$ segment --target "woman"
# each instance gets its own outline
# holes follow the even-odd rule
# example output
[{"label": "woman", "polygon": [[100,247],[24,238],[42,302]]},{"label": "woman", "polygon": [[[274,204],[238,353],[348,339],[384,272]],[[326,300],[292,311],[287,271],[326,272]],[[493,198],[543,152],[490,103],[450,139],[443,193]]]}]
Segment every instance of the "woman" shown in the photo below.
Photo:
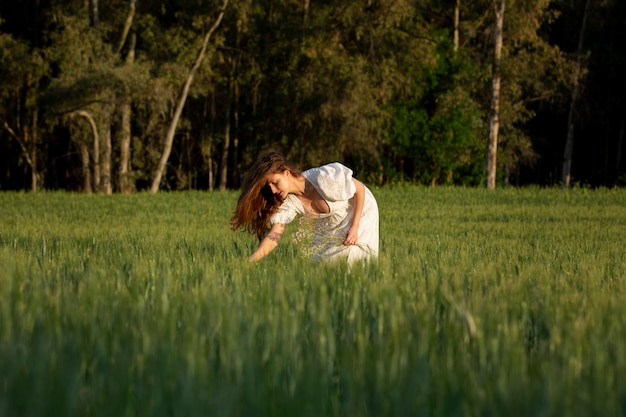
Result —
[{"label": "woman", "polygon": [[231,220],[232,230],[241,228],[256,235],[261,243],[248,260],[254,262],[262,259],[276,248],[284,232],[286,225],[298,217],[312,222],[311,247],[314,259],[345,259],[350,264],[362,259],[372,259],[378,257],[379,237],[379,224],[377,203],[370,190],[352,176],[352,170],[337,162],[303,171],[276,152],[270,152],[263,155],[252,165],[245,179],[237,205]]}]

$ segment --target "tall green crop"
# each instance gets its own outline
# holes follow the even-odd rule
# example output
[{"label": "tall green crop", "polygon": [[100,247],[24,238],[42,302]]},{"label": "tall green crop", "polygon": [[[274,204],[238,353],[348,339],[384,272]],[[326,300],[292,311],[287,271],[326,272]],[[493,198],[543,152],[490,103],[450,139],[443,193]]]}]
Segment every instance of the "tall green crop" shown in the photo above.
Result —
[{"label": "tall green crop", "polygon": [[254,266],[244,261],[256,245],[254,237],[230,231],[228,221],[237,198],[234,193],[174,193],[107,196],[56,193],[0,195],[0,416],[208,416],[371,416],[400,415],[449,416],[624,415],[626,360],[626,267],[623,238],[626,227],[626,192],[619,190],[508,189],[491,192],[482,189],[398,187],[374,190],[381,212],[381,256],[376,264],[354,266],[315,264],[301,255],[289,229],[276,251]]}]

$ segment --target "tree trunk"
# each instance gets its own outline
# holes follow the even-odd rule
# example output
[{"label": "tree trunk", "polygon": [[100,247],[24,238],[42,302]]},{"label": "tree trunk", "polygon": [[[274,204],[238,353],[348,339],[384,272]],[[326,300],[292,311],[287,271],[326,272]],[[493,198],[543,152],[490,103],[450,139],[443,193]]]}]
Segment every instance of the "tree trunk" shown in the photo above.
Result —
[{"label": "tree trunk", "polygon": [[93,27],[97,29],[99,25],[99,13],[98,0],[90,0],[90,4],[92,17],[92,21]]},{"label": "tree trunk", "polygon": [[88,194],[91,194],[93,191],[92,186],[92,182],[90,166],[89,159],[89,151],[88,146],[83,142],[80,146],[82,167],[83,177],[83,191]]},{"label": "tree trunk", "polygon": [[228,159],[230,144],[231,118],[231,108],[233,99],[232,82],[229,78],[228,87],[228,93],[225,105],[225,122],[224,139],[220,164],[220,179],[219,190],[222,191],[226,190],[227,186],[228,164]]},{"label": "tree trunk", "polygon": [[308,24],[309,16],[310,4],[310,0],[303,0],[303,28],[306,28]]},{"label": "tree trunk", "polygon": [[454,21],[453,44],[453,49],[455,53],[458,51],[459,45],[459,36],[460,14],[460,0],[456,0],[454,11]]},{"label": "tree trunk", "polygon": [[182,89],[181,94],[177,102],[174,114],[169,126],[166,136],[164,148],[163,152],[158,164],[152,183],[150,191],[154,193],[158,192],[163,174],[172,149],[174,137],[179,119],[182,113],[190,87],[196,72],[200,66],[203,59],[211,36],[220,24],[229,0],[224,0],[221,10],[216,20],[213,25],[205,35],[202,45],[195,62],[190,71]]},{"label": "tree trunk", "polygon": [[32,125],[24,124],[23,128],[21,129],[24,143],[27,149],[26,150],[29,162],[31,175],[31,191],[36,192],[37,190],[37,177],[36,173],[37,165],[37,150],[36,146],[37,140],[36,141],[37,125],[37,112],[35,111],[32,116]]},{"label": "tree trunk", "polygon": [[193,163],[193,157],[194,150],[192,147],[192,142],[195,142],[190,138],[190,134],[188,131],[185,136],[185,140],[186,146],[185,145],[187,162],[186,167],[186,177],[187,183],[186,185],[187,189],[193,189],[196,187],[195,180],[197,177],[197,172]]},{"label": "tree trunk", "polygon": [[571,170],[573,153],[574,139],[574,127],[575,111],[578,97],[582,71],[583,47],[584,33],[591,0],[587,0],[586,3],[579,36],[577,55],[577,60],[574,85],[572,89],[571,100],[568,117],[567,128],[567,136],[564,150],[561,181],[561,187],[569,187],[571,183]]},{"label": "tree trunk", "polygon": [[237,187],[240,185],[239,176],[239,171],[237,168],[237,161],[239,153],[239,149],[240,145],[239,140],[239,109],[238,104],[240,100],[240,92],[239,87],[236,82],[234,86],[235,91],[234,92],[233,115],[232,149],[231,153],[232,157],[231,159],[233,162],[230,169],[231,185]]},{"label": "tree trunk", "polygon": [[31,170],[34,174],[36,181],[41,182],[41,179],[37,170],[36,162],[32,160],[31,155],[25,144],[25,141],[17,135],[15,131],[10,127],[6,121],[4,123],[4,127],[14,139],[16,139],[22,150],[22,152],[27,163],[31,168]]},{"label": "tree trunk", "polygon": [[499,109],[501,78],[500,72],[501,60],[501,55],[503,40],[503,22],[505,7],[505,0],[494,0],[494,6],[496,19],[494,33],[494,56],[492,78],[492,93],[490,106],[489,129],[489,133],[487,155],[487,174],[486,185],[488,189],[495,189],[496,185],[497,159],[497,153],[499,129]]},{"label": "tree trunk", "polygon": [[38,187],[37,159],[37,150],[38,136],[37,132],[38,116],[38,111],[34,110],[32,118],[31,134],[30,147],[30,158],[32,162],[31,177],[31,191],[36,192]]},{"label": "tree trunk", "polygon": [[208,108],[209,114],[205,115],[209,122],[209,127],[207,135],[207,155],[208,177],[208,185],[209,191],[213,191],[215,187],[215,171],[213,154],[214,150],[214,128],[217,116],[216,115],[215,86],[210,89]]},{"label": "tree trunk", "polygon": [[[99,136],[97,128],[95,121],[89,112],[83,110],[79,110],[74,112],[69,115],[71,117],[76,116],[80,116],[85,118],[88,122],[92,130],[93,136],[93,185],[91,180],[90,183],[90,189],[96,190],[96,192],[100,190],[100,163]],[[84,171],[85,160],[84,153],[83,156],[83,169]],[[89,159],[87,156],[87,166]],[[81,146],[81,154],[82,152],[82,145]],[[85,192],[91,192],[90,190]]]},{"label": "tree trunk", "polygon": [[211,154],[212,150],[211,151],[211,146],[209,146],[208,167],[208,185],[209,191],[213,191],[214,189],[214,177],[213,170],[214,172],[213,162],[213,158]]},{"label": "tree trunk", "polygon": [[120,154],[119,170],[118,171],[120,192],[124,194],[128,194],[132,192],[130,173],[131,174],[130,156],[131,134],[130,124],[131,122],[131,108],[130,97],[126,97],[121,107],[121,131]]},{"label": "tree trunk", "polygon": [[110,120],[107,120],[103,125],[105,129],[104,133],[103,142],[104,147],[103,151],[102,160],[101,191],[107,194],[112,194],[111,174],[112,172],[111,166],[112,150],[111,127]]},{"label": "tree trunk", "polygon": [[[129,10],[118,46],[116,51],[116,55],[120,53],[125,43],[130,31],[135,14],[136,8],[136,0],[130,0],[130,6]],[[134,44],[130,46],[134,51]],[[131,40],[134,42],[134,39]]]},{"label": "tree trunk", "polygon": [[93,145],[92,149],[93,171],[93,188],[95,192],[100,192],[101,188],[101,177],[100,154],[100,148],[99,144],[100,140],[96,125],[92,117],[89,121],[92,125],[93,133]]},{"label": "tree trunk", "polygon": [[[128,194],[132,192],[131,173],[131,141],[132,137],[131,130],[131,109],[132,99],[128,93],[121,104],[121,132],[120,151],[119,182],[120,192],[124,194]],[[126,59],[126,65],[129,66],[133,64],[135,55],[136,36],[133,32],[131,39],[128,53]],[[134,0],[130,1],[134,4]]]}]

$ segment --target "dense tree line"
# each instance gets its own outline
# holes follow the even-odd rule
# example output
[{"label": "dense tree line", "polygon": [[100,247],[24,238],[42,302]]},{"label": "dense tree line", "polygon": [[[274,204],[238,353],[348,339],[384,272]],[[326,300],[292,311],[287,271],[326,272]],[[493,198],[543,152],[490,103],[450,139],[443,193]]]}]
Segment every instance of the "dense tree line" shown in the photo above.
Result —
[{"label": "dense tree line", "polygon": [[[304,167],[338,159],[353,167],[364,181],[381,184],[408,181],[426,184],[485,184],[489,138],[496,132],[495,174],[498,184],[559,184],[622,185],[626,180],[623,155],[626,36],[621,28],[626,6],[621,0],[259,0],[14,0],[0,3],[0,190],[61,189],[103,193],[166,189],[222,189],[238,187],[246,167],[262,150],[277,149]],[[503,14],[499,56],[494,55],[499,9]]]}]

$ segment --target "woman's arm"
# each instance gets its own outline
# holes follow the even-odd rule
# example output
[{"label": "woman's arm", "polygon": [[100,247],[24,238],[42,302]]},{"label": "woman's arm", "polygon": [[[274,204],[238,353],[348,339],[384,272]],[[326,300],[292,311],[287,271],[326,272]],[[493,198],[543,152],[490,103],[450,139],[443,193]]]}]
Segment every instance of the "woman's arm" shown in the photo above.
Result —
[{"label": "woman's arm", "polygon": [[262,239],[254,253],[247,259],[251,262],[255,262],[260,260],[274,250],[277,246],[284,232],[285,228],[285,224],[276,223],[272,225],[269,231],[266,236]]},{"label": "woman's arm", "polygon": [[364,205],[365,195],[365,188],[363,184],[359,181],[353,178],[352,179],[356,187],[356,190],[354,196],[354,207],[352,221],[351,225],[343,245],[354,245],[358,243],[358,232],[363,209]]}]

